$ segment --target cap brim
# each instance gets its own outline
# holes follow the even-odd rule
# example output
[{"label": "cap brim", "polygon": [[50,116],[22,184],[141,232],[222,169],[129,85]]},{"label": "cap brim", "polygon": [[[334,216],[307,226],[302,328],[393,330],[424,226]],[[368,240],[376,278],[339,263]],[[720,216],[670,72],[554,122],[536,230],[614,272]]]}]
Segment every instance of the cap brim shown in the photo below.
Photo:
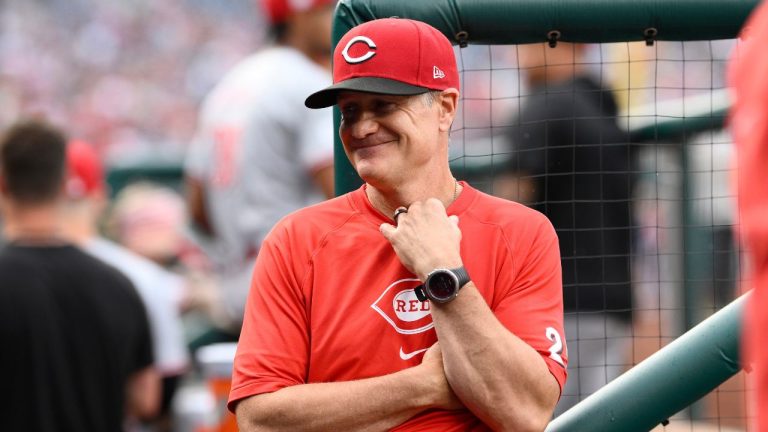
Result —
[{"label": "cap brim", "polygon": [[424,87],[414,86],[403,82],[385,78],[373,77],[360,77],[349,79],[330,86],[314,93],[305,99],[305,106],[314,109],[324,108],[332,106],[337,103],[337,98],[339,93],[345,91],[354,91],[370,93],[393,95],[414,95],[428,92],[430,89]]}]

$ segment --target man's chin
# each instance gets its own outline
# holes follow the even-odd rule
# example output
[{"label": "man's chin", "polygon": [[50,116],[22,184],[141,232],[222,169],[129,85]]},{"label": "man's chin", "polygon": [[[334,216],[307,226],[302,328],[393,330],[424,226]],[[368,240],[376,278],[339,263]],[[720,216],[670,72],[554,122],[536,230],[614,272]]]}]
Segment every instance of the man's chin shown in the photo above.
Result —
[{"label": "man's chin", "polygon": [[387,181],[387,177],[385,171],[379,167],[374,166],[367,161],[362,163],[358,163],[355,168],[357,172],[359,177],[366,183],[373,185],[380,184]]}]

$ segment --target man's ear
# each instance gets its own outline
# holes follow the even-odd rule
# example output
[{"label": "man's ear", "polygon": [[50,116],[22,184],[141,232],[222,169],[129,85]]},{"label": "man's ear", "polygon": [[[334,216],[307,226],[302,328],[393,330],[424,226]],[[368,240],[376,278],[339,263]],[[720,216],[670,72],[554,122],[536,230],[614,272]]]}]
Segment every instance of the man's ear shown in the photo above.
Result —
[{"label": "man's ear", "polygon": [[440,95],[439,101],[440,107],[440,131],[445,132],[449,132],[452,124],[457,112],[458,105],[459,91],[454,88],[450,88],[443,91]]}]

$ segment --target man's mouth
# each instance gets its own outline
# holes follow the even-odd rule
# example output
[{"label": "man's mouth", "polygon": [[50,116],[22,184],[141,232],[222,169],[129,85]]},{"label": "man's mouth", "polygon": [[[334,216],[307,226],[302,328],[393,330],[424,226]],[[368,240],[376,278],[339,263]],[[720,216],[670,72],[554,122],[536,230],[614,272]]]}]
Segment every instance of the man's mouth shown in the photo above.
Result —
[{"label": "man's mouth", "polygon": [[395,141],[393,138],[389,140],[363,140],[352,143],[351,147],[353,150],[357,150],[362,149],[374,147],[385,144],[391,143]]}]

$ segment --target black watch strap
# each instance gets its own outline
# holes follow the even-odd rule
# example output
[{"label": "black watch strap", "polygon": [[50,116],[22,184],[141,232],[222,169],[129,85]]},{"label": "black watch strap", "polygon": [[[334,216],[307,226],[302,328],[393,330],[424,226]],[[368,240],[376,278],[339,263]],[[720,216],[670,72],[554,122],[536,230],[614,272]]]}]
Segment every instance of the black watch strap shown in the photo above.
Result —
[{"label": "black watch strap", "polygon": [[[448,269],[457,276],[458,282],[458,288],[459,290],[465,286],[471,280],[464,266],[453,269]],[[414,291],[418,300],[423,302],[429,299],[426,291],[425,284],[421,284],[415,288]]]},{"label": "black watch strap", "polygon": [[417,299],[422,302],[424,302],[429,299],[428,298],[426,294],[425,285],[421,284],[414,289]]},{"label": "black watch strap", "polygon": [[471,280],[464,266],[458,268],[452,269],[451,270],[457,277],[459,281],[459,290],[465,286]]}]

